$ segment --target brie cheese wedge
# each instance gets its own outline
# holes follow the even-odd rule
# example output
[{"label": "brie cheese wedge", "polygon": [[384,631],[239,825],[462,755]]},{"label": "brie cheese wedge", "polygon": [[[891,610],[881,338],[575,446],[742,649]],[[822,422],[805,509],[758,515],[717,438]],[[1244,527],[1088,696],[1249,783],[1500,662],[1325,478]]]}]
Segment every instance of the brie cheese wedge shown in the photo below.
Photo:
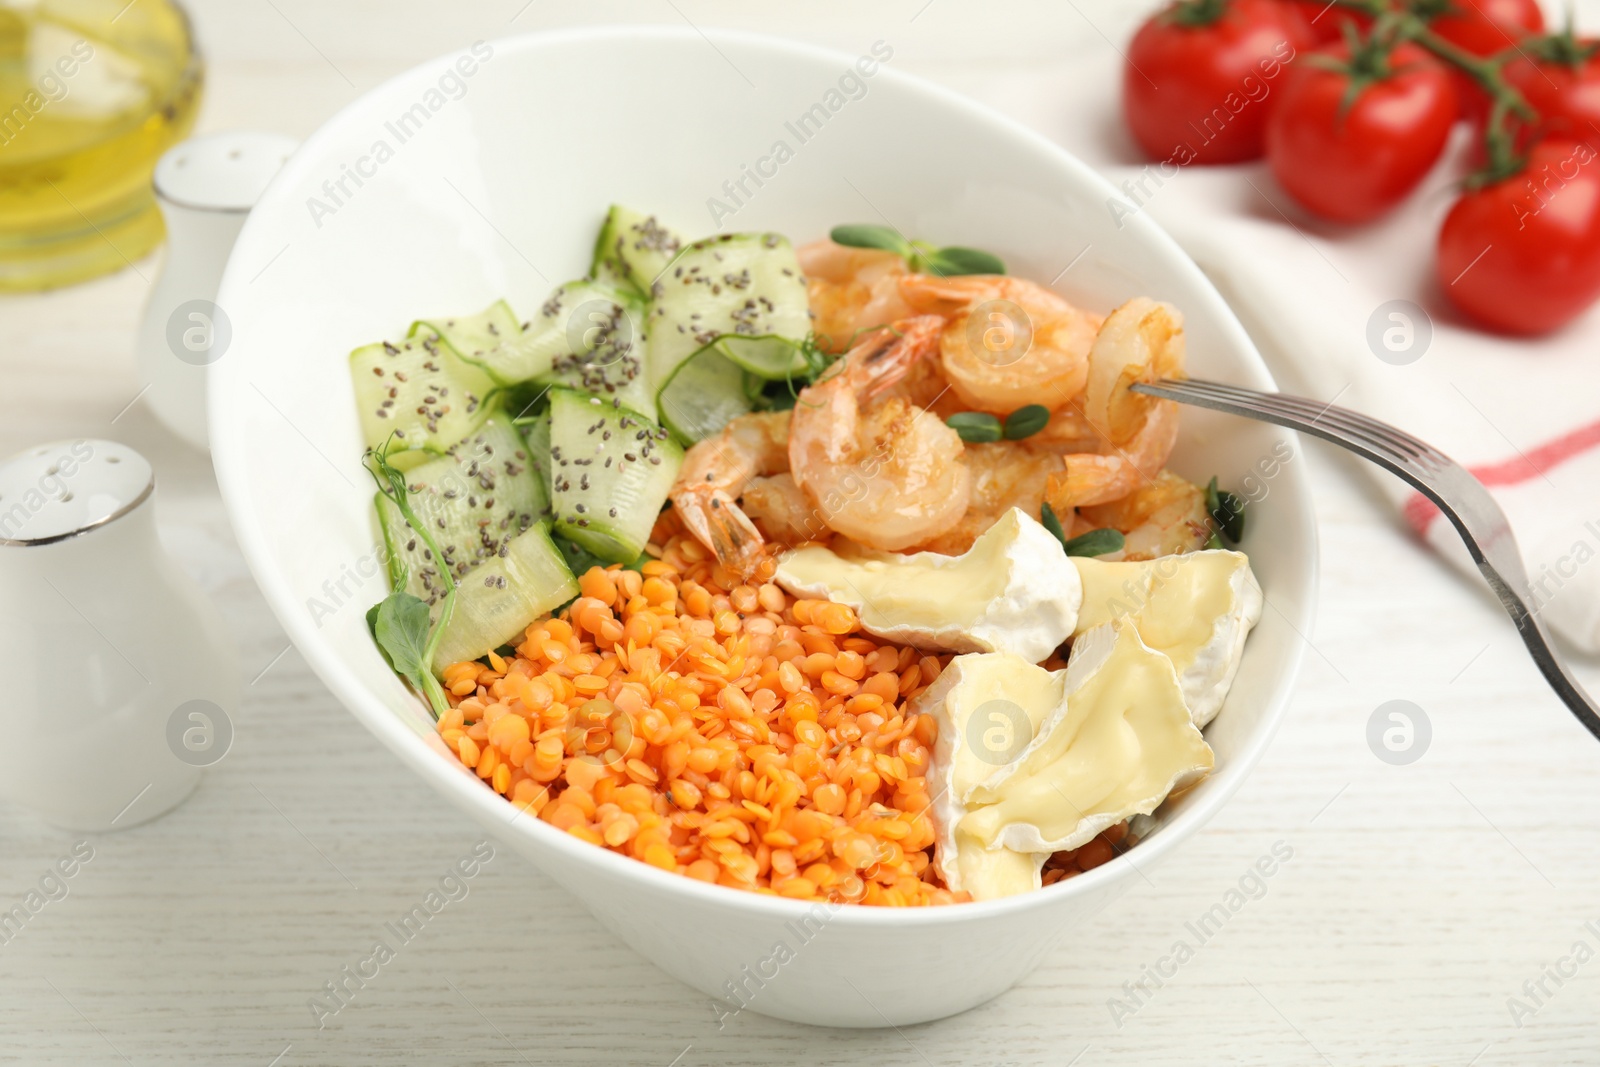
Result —
[{"label": "brie cheese wedge", "polygon": [[1218,712],[1237,672],[1247,634],[1260,618],[1264,600],[1245,554],[1233,551],[1209,550],[1134,562],[1107,562],[1087,557],[1073,557],[1082,582],[1083,596],[1074,637],[1123,617],[1130,620],[1144,644],[1166,655],[1175,667],[1193,723],[1203,728]]},{"label": "brie cheese wedge", "polygon": [[843,555],[821,546],[803,547],[781,558],[776,581],[794,595],[826,598],[855,608],[864,631],[898,643],[957,653],[1007,652],[1033,664],[1043,661],[1073,633],[1083,589],[1078,571],[1057,540],[1038,522],[1014,507],[978,538],[966,553],[954,557],[931,553],[900,554],[854,549]]},{"label": "brie cheese wedge", "polygon": [[914,704],[915,711],[933,715],[939,727],[928,780],[934,796],[931,812],[939,834],[934,861],[950,890],[969,892],[976,901],[1020,893],[1041,886],[1041,867],[1048,855],[990,848],[956,829],[968,812],[967,798],[994,773],[1017,757],[1031,742],[1040,725],[1061,705],[1065,696],[1066,672],[1049,672],[1011,653],[958,655]]},{"label": "brie cheese wedge", "polygon": [[965,795],[968,810],[955,829],[956,838],[970,837],[986,848],[1038,854],[1078,848],[1106,829],[1136,815],[1150,814],[1174,791],[1181,790],[1206,775],[1214,767],[1214,754],[1191,719],[1171,660],[1146,646],[1127,621],[1092,629],[1075,640],[1065,673],[1065,699],[1041,725],[1027,748]]}]

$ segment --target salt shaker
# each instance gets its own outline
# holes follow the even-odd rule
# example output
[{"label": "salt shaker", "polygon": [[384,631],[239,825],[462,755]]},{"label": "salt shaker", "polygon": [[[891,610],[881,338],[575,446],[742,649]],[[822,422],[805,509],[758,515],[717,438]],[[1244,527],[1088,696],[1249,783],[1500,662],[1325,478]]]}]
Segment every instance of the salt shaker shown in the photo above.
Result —
[{"label": "salt shaker", "polygon": [[203,767],[227,752],[240,693],[237,656],[216,613],[197,585],[168,558],[158,540],[153,513],[154,476],[149,462],[127,446],[103,440],[76,440],[30,448],[0,465],[0,643],[0,795],[57,825],[84,832],[120,829],[154,818],[176,806],[195,788]]},{"label": "salt shaker", "polygon": [[161,159],[154,170],[153,187],[167,227],[167,256],[139,329],[137,347],[139,371],[146,401],[161,422],[195,448],[207,449],[206,368],[226,353],[232,336],[226,310],[214,304],[222,272],[250,209],[298,144],[293,139],[269,133],[227,132],[187,140],[173,147]]}]

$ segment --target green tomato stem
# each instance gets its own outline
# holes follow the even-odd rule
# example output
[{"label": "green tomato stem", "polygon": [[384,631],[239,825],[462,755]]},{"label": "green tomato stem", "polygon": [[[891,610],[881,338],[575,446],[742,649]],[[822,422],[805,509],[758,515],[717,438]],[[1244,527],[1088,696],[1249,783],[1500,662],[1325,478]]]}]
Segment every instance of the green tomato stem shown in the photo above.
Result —
[{"label": "green tomato stem", "polygon": [[1509,58],[1507,53],[1485,58],[1466,51],[1432,31],[1427,21],[1396,0],[1330,0],[1334,6],[1368,15],[1376,20],[1372,38],[1382,40],[1387,48],[1409,40],[1452,67],[1465,73],[1491,98],[1491,108],[1483,135],[1488,166],[1468,181],[1469,187],[1495,182],[1513,174],[1521,168],[1523,160],[1517,153],[1510,131],[1510,121],[1513,115],[1526,120],[1536,120],[1537,114],[1518,90],[1505,79],[1502,69]]}]

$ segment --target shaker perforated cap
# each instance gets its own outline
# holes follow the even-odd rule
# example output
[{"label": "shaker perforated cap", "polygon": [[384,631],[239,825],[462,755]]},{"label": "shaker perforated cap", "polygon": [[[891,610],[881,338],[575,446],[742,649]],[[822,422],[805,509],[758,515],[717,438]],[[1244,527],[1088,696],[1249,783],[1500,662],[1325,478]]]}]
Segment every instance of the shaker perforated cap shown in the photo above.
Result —
[{"label": "shaker perforated cap", "polygon": [[155,489],[152,467],[139,453],[124,445],[104,440],[80,439],[34,446],[0,463],[0,548],[43,545],[61,541],[106,525],[141,505]]},{"label": "shaker perforated cap", "polygon": [[174,146],[159,161],[153,176],[154,191],[165,200],[182,207],[208,211],[243,212],[250,210],[299,144],[293,138],[267,133],[231,131],[193,138]]}]

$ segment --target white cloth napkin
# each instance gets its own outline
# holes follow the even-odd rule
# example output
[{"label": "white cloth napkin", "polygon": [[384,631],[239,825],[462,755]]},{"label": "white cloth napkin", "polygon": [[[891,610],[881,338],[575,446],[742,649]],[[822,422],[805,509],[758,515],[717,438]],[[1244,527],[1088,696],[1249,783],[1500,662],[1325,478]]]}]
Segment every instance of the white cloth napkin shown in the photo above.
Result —
[{"label": "white cloth napkin", "polygon": [[[987,99],[1062,143],[1127,190],[1122,208],[1148,212],[1176,238],[1214,280],[1259,344],[1283,390],[1362,411],[1425,439],[1477,473],[1509,515],[1531,576],[1529,596],[1544,620],[1577,647],[1600,653],[1600,309],[1593,310],[1553,337],[1530,341],[1503,338],[1471,328],[1449,305],[1435,276],[1434,249],[1439,226],[1453,199],[1467,132],[1460,128],[1446,159],[1407,203],[1374,225],[1343,228],[1311,219],[1275,184],[1265,163],[1167,171],[1141,163],[1121,125],[1117,93],[1122,58],[1103,42],[1118,39],[1119,29],[1105,26],[1106,39],[1089,39],[1047,75],[1032,70],[998,78],[985,87]],[[1482,580],[1451,526],[1417,493],[1388,473],[1370,466],[1370,474],[1418,534],[1477,582]]]}]

